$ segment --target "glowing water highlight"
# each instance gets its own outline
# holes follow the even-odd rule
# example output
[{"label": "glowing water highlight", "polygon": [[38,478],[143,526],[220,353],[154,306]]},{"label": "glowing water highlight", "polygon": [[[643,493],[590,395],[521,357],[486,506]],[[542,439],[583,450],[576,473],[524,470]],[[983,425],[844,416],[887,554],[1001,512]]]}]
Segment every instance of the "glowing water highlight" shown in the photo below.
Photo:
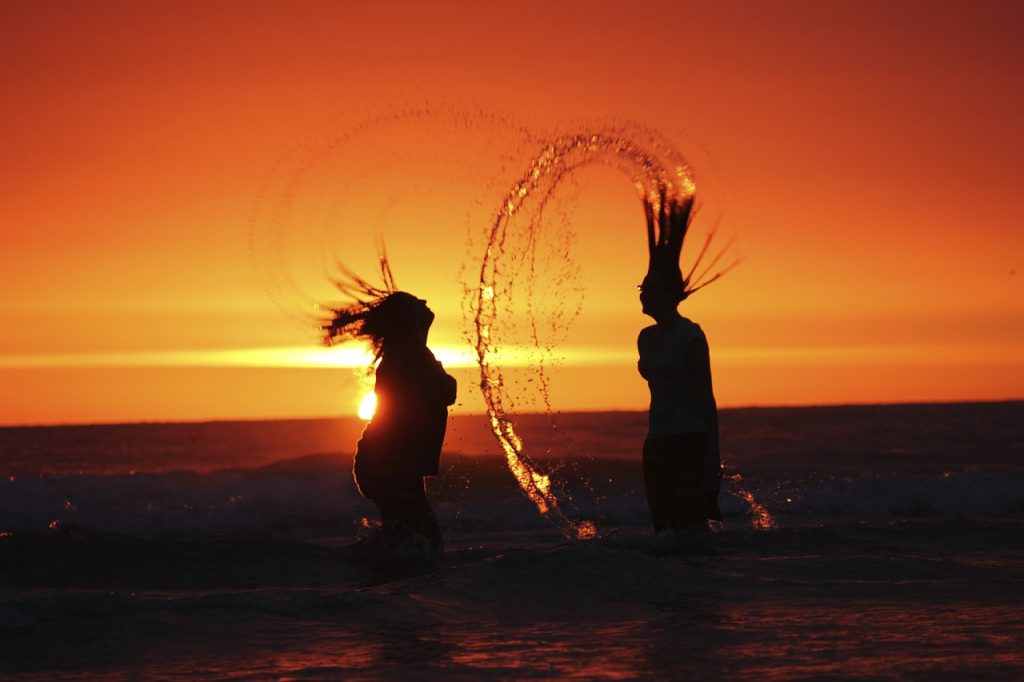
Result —
[{"label": "glowing water highlight", "polygon": [[[627,174],[640,196],[658,208],[663,197],[669,200],[692,197],[697,189],[693,174],[684,159],[658,140],[648,148],[642,148],[620,130],[559,138],[544,147],[503,199],[493,218],[481,267],[474,309],[475,346],[480,370],[481,389],[486,405],[491,428],[505,454],[508,465],[522,489],[533,502],[541,514],[551,519],[571,537],[585,539],[597,535],[593,522],[572,520],[563,512],[551,487],[550,478],[538,471],[536,465],[524,451],[523,441],[516,431],[513,417],[505,401],[504,376],[497,362],[492,330],[498,314],[500,298],[509,293],[500,286],[501,260],[506,254],[506,234],[528,201],[535,201],[538,211],[548,202],[561,182],[572,172],[584,166],[599,163],[613,166]],[[537,223],[531,222],[525,229],[537,231]]]},{"label": "glowing water highlight", "polygon": [[[472,304],[477,359],[480,370],[480,384],[491,428],[521,489],[533,502],[539,512],[560,527],[567,536],[579,539],[593,538],[598,532],[593,522],[571,518],[560,506],[549,476],[540,472],[535,462],[525,453],[523,440],[516,431],[513,411],[507,402],[506,380],[498,360],[495,327],[503,297],[511,297],[511,287],[503,281],[502,260],[521,256],[510,237],[513,229],[527,230],[526,249],[535,250],[539,237],[539,219],[535,217],[552,198],[563,180],[580,168],[595,164],[611,166],[621,171],[630,179],[640,198],[658,212],[663,201],[678,203],[694,197],[697,186],[691,167],[669,143],[653,132],[636,128],[626,128],[557,138],[545,146],[503,198],[493,217],[479,274],[479,283]],[[737,486],[738,493],[751,507],[755,527],[766,529],[774,527],[774,521],[764,507],[758,504],[751,493]],[[539,375],[540,386],[550,413],[545,373],[542,368]],[[534,343],[538,338],[535,320],[530,320]],[[697,258],[703,256],[710,242],[710,235]],[[527,287],[526,298],[534,296],[533,287]]]}]

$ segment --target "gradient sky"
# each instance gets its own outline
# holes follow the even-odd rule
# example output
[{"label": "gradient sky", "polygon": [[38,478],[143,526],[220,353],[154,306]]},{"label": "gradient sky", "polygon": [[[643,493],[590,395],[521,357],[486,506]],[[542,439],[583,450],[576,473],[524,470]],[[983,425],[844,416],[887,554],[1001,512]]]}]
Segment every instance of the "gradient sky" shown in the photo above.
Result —
[{"label": "gradient sky", "polygon": [[[1024,237],[1020,217],[1020,161],[1024,156],[1024,7],[1020,3],[848,2],[432,2],[176,2],[6,2],[0,5],[0,76],[6,99],[0,111],[0,292],[0,424],[19,424],[353,414],[364,388],[349,368],[351,353],[317,354],[315,335],[281,315],[254,278],[248,238],[262,189],[299,149],[368,116],[436,101],[492,111],[550,130],[575,120],[631,119],[667,134],[714,188],[700,219],[722,216],[739,241],[744,263],[681,308],[709,334],[718,400],[724,406],[1024,398]],[[581,177],[578,250],[587,295],[552,388],[556,409],[644,409],[647,388],[635,371],[635,335],[644,324],[633,288],[645,269],[640,207],[624,179],[600,173]],[[430,340],[460,379],[462,412],[482,409],[462,335],[460,267],[473,262],[464,222],[403,226],[432,218],[406,209],[389,216],[383,229],[401,285],[425,296],[439,315]],[[373,262],[373,235],[358,226],[338,225],[347,248],[362,249],[352,266]],[[419,196],[449,191],[441,174],[415,189]],[[366,197],[368,211],[390,197]],[[501,194],[473,198],[487,205]]]}]

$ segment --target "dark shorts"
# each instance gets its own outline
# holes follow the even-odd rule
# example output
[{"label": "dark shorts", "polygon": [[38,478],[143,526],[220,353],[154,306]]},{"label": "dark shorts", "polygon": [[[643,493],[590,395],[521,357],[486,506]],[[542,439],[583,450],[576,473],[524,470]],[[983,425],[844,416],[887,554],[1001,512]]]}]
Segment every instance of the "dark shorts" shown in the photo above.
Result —
[{"label": "dark shorts", "polygon": [[363,496],[377,506],[386,531],[400,533],[406,531],[418,534],[426,538],[435,549],[440,548],[442,541],[439,524],[424,491],[424,477],[415,472],[407,472],[375,471],[372,467],[360,466],[358,458],[353,473],[358,489]]},{"label": "dark shorts", "polygon": [[646,439],[643,450],[643,465],[645,488],[655,530],[684,528],[703,524],[708,519],[721,520],[721,514],[718,505],[718,492],[717,477],[710,475],[709,470],[715,463],[710,462],[705,433],[685,433]]}]

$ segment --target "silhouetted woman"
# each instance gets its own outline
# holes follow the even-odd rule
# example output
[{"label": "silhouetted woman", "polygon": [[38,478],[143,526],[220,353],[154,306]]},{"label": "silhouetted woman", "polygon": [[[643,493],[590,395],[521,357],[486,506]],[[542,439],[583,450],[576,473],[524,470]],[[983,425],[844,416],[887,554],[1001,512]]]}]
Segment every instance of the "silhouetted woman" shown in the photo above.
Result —
[{"label": "silhouetted woman", "polygon": [[692,198],[677,202],[661,196],[656,216],[653,206],[645,202],[650,260],[649,270],[639,289],[643,312],[657,322],[643,329],[638,338],[639,372],[648,381],[651,397],[648,434],[643,447],[643,468],[646,493],[656,531],[707,527],[707,519],[721,520],[718,502],[721,475],[717,409],[712,387],[708,344],[701,327],[678,313],[677,307],[689,294],[713,280],[716,276],[691,288],[679,269],[679,256],[691,216]]},{"label": "silhouetted woman", "polygon": [[425,301],[405,292],[396,291],[386,258],[382,255],[381,264],[386,289],[377,289],[351,273],[346,273],[352,282],[337,282],[339,288],[358,302],[348,307],[333,309],[333,318],[323,328],[328,343],[349,338],[362,338],[370,342],[379,361],[375,373],[376,411],[357,446],[353,474],[361,494],[376,505],[380,512],[385,540],[393,543],[414,534],[424,537],[435,551],[443,546],[440,527],[424,491],[424,476],[438,476],[440,454],[447,423],[447,407],[455,401],[457,382],[443,369],[425,343],[434,316]]}]

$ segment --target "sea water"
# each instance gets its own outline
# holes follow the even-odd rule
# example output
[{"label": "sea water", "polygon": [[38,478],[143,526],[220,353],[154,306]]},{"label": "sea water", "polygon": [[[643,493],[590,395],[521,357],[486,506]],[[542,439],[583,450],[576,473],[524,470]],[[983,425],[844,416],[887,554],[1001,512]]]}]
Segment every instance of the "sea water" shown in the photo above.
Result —
[{"label": "sea water", "polygon": [[[707,540],[654,536],[650,530],[638,457],[646,422],[644,413],[566,414],[560,420],[561,444],[541,464],[557,485],[566,515],[595,524],[595,539],[570,541],[521,493],[482,417],[460,416],[451,420],[441,477],[428,483],[448,543],[442,556],[409,562],[359,550],[375,541],[375,510],[354,489],[349,466],[360,423],[338,420],[0,429],[0,676],[44,679],[98,676],[131,679],[501,678],[1014,679],[1024,674],[1024,403],[722,410],[725,525]],[[519,418],[524,437],[543,446],[549,428],[546,416]],[[771,512],[777,528],[759,531],[741,485]]]}]

